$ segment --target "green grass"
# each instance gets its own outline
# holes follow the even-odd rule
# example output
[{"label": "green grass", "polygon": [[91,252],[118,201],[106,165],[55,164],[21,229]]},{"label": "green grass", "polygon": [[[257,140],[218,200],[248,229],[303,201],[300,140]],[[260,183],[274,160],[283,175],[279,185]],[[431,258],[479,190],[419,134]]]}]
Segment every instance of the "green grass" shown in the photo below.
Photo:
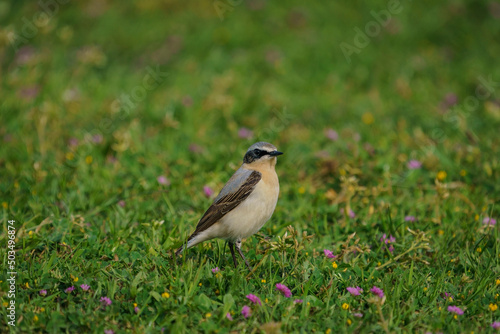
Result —
[{"label": "green grass", "polygon": [[[125,1],[102,7],[96,1],[61,4],[51,21],[28,39],[23,26],[42,10],[34,1],[0,1],[0,189],[1,245],[0,300],[9,303],[7,265],[8,220],[16,220],[16,327],[8,326],[5,303],[2,307],[1,331],[54,333],[67,332],[159,333],[162,328],[171,333],[214,332],[284,333],[433,332],[456,333],[489,332],[494,321],[500,321],[500,310],[492,311],[499,302],[500,253],[498,224],[490,228],[482,222],[487,216],[498,220],[500,192],[500,68],[498,64],[500,27],[496,5],[487,1],[403,2],[401,12],[393,16],[393,21],[347,62],[339,45],[354,42],[356,31],[374,19],[369,12],[387,9],[385,2],[242,2],[219,18],[212,2]],[[227,245],[214,239],[190,250],[176,262],[171,253],[192,231],[212,200],[203,194],[204,185],[218,192],[239,165],[248,146],[259,140],[271,142],[284,152],[276,165],[282,189],[275,214],[259,233],[243,242],[243,252],[256,270],[251,275],[242,262],[235,270]],[[143,90],[151,68],[169,74]],[[290,287],[294,296],[288,300],[274,289],[278,282]],[[380,239],[383,234],[395,236],[392,253]],[[369,291],[374,285],[385,290],[383,303]],[[359,286],[365,290],[360,297],[351,296],[345,288]],[[253,138],[240,138],[237,133],[242,126],[253,131]],[[446,309],[453,304],[465,310],[455,318]],[[251,293],[262,299],[262,306],[253,305],[245,296]],[[10,41],[14,33],[24,38],[16,51]],[[411,159],[421,161],[421,169],[411,170],[406,166]],[[246,320],[240,312],[245,305],[251,306],[252,315]],[[324,134],[327,129],[337,130],[338,140],[331,140]],[[122,94],[138,94],[128,108]],[[101,306],[100,297],[109,297],[113,303],[105,309]],[[334,260],[324,257],[324,248],[339,256]],[[455,106],[446,105],[446,96],[458,98]],[[481,79],[493,81],[486,95]],[[162,186],[156,179],[163,174],[170,182]],[[405,221],[405,216],[416,216],[416,222]],[[79,287],[82,283],[92,287],[86,292]]]}]

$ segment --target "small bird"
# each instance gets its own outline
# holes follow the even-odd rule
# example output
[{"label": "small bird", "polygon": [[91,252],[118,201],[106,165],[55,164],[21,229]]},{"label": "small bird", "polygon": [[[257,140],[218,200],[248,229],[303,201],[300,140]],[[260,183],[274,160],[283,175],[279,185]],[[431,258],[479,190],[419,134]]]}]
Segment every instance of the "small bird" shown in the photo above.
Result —
[{"label": "small bird", "polygon": [[177,256],[184,250],[210,239],[217,238],[225,239],[228,243],[233,259],[235,267],[237,267],[237,261],[234,250],[234,246],[250,271],[251,269],[241,250],[241,240],[258,232],[273,214],[277,203],[279,192],[279,181],[275,169],[277,158],[281,154],[274,145],[264,142],[258,142],[249,147],[243,159],[243,164],[232,176],[200,220],[194,232],[187,240],[188,241],[175,252]]}]

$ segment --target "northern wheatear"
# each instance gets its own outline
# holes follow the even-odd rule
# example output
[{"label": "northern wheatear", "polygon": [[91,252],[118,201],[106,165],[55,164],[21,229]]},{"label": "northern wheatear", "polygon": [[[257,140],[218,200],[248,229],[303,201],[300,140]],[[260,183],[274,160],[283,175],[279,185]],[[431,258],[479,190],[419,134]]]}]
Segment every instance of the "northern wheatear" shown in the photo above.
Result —
[{"label": "northern wheatear", "polygon": [[275,168],[277,157],[283,153],[278,151],[272,144],[264,142],[258,142],[249,147],[244,157],[242,166],[236,171],[223,188],[212,204],[200,220],[193,234],[188,238],[187,242],[176,251],[176,255],[180,254],[183,250],[210,239],[217,238],[225,239],[229,244],[235,267],[238,265],[234,251],[234,246],[249,269],[251,269],[241,250],[241,240],[257,233],[273,214],[277,203],[279,192],[279,183]]}]

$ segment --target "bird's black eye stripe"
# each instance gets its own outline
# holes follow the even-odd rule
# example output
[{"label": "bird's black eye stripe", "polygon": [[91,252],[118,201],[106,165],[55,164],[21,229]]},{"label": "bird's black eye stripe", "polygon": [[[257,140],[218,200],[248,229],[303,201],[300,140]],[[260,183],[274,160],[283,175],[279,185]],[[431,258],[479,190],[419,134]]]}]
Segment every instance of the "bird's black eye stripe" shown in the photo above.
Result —
[{"label": "bird's black eye stripe", "polygon": [[259,157],[261,157],[267,154],[269,154],[269,152],[258,149],[254,149],[255,156],[256,154]]}]

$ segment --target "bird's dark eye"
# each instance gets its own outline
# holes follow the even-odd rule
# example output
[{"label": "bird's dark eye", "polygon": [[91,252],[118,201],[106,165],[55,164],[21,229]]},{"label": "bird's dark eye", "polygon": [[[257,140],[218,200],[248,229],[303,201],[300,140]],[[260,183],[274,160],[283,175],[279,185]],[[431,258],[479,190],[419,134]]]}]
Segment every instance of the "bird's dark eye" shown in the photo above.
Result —
[{"label": "bird's dark eye", "polygon": [[259,149],[254,149],[254,154],[259,157],[261,157],[266,154],[268,153],[264,151]]}]

